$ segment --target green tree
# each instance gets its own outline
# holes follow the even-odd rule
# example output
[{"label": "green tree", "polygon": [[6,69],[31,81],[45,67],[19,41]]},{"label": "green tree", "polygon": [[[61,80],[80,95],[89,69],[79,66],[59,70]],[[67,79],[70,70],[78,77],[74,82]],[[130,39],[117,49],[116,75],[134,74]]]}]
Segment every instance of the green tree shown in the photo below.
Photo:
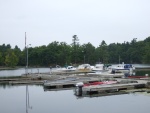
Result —
[{"label": "green tree", "polygon": [[114,63],[118,63],[119,53],[118,55],[119,51],[118,53],[119,50],[117,44],[113,43],[108,46],[109,55],[109,59],[108,57],[109,61],[109,62]]},{"label": "green tree", "polygon": [[9,50],[7,53],[6,57],[5,58],[5,62],[6,66],[11,67],[15,67],[16,66],[18,62],[18,58],[12,50]]},{"label": "green tree", "polygon": [[2,53],[0,51],[0,65],[2,65],[3,61]]},{"label": "green tree", "polygon": [[18,65],[21,66],[23,65],[19,62],[22,62],[22,56],[20,48],[18,48],[17,44],[14,49],[13,48],[14,53],[18,58]]},{"label": "green tree", "polygon": [[73,37],[72,41],[74,42],[72,43],[74,50],[74,62],[76,65],[77,59],[77,46],[79,46],[78,43],[79,39],[78,39],[77,35],[73,35],[72,39]]},{"label": "green tree", "polygon": [[[95,58],[94,59],[95,47],[90,42],[86,44],[83,44],[81,47],[82,47],[83,50],[82,50],[83,55],[82,55],[83,56],[82,59],[84,59],[84,61],[86,63],[92,64],[95,63]],[[83,61],[83,60],[82,61]]]},{"label": "green tree", "polygon": [[143,57],[143,63],[149,64],[150,62],[150,43],[149,44],[148,42],[144,48],[145,51]]},{"label": "green tree", "polygon": [[109,56],[108,51],[108,47],[104,40],[100,43],[102,44],[98,46],[100,47],[97,48],[98,57],[100,62],[107,63],[108,63],[109,59],[108,60]]},{"label": "green tree", "polygon": [[1,64],[0,65],[5,66],[5,57],[7,53],[8,50],[12,48],[11,47],[10,44],[4,45],[6,44],[4,44],[0,46],[0,50],[2,58],[1,59]]}]

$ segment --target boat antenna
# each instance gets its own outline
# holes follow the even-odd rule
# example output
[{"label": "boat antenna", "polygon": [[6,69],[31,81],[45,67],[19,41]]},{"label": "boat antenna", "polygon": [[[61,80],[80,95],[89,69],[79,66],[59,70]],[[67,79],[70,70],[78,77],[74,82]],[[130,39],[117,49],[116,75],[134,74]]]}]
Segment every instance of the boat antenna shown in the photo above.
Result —
[{"label": "boat antenna", "polygon": [[25,50],[26,48],[26,31],[25,33]]}]

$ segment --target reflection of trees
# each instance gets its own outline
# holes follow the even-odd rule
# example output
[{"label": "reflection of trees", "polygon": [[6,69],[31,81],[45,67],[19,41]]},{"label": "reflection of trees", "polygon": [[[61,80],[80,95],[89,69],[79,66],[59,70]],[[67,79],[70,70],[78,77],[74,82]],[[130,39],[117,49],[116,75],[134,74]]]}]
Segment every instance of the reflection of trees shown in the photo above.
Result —
[{"label": "reflection of trees", "polygon": [[10,83],[0,83],[0,87],[2,87],[4,89],[14,87],[8,84]]}]

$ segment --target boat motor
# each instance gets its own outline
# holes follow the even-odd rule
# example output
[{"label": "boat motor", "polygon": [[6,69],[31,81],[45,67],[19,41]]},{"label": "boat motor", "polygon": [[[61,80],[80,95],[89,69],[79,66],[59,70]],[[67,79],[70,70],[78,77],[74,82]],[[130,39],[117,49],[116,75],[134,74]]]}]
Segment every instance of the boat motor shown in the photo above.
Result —
[{"label": "boat motor", "polygon": [[76,84],[75,94],[78,96],[82,96],[82,88],[84,84],[83,82],[80,82]]}]

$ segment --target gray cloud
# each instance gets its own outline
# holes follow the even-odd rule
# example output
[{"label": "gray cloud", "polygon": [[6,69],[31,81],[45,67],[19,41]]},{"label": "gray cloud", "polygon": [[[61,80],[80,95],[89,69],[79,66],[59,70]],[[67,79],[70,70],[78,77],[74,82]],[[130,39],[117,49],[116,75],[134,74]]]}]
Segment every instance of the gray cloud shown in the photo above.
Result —
[{"label": "gray cloud", "polygon": [[150,24],[149,19],[150,21],[150,10],[149,6],[150,2],[149,0],[4,0],[0,0],[0,40],[1,38],[0,44],[11,44],[13,48],[17,44],[22,50],[24,46],[24,33],[27,32],[27,43],[31,43],[33,47],[37,46],[46,45],[53,41],[60,41],[58,42],[64,41],[71,45],[72,41],[72,37],[75,33],[79,38],[81,44],[90,42],[96,47],[100,44],[102,40],[105,40],[107,44],[128,41],[130,42],[133,38],[137,38],[137,40],[143,40],[147,37],[150,36],[150,32],[149,28]]}]

